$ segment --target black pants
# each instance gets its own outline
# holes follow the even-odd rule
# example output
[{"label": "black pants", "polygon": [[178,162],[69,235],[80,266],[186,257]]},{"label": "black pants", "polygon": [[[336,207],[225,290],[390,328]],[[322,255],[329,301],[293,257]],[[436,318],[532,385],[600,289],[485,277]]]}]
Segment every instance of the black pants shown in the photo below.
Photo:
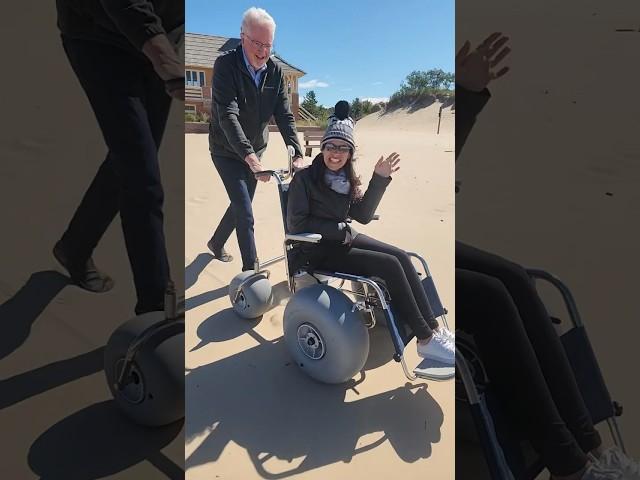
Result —
[{"label": "black pants", "polygon": [[89,187],[62,238],[65,247],[72,251],[74,258],[80,260],[89,258],[106,230],[119,212],[126,246],[133,273],[137,296],[136,313],[163,309],[164,294],[169,278],[169,270],[163,228],[163,192],[158,161],[158,151],[169,112],[171,99],[165,92],[162,80],[155,74],[150,63],[145,59],[111,46],[89,41],[74,40],[63,36],[63,46],[73,68],[90,102],[109,151]]},{"label": "black pants", "polygon": [[532,444],[542,457],[552,474],[566,475],[576,472],[586,464],[586,454],[601,444],[601,439],[594,427],[560,340],[530,277],[521,266],[497,256],[460,243],[456,241],[456,319],[458,327],[473,334],[489,376],[502,398],[510,416],[523,428]]},{"label": "black pants", "polygon": [[242,270],[252,270],[257,256],[256,250],[254,228],[254,220],[252,208],[252,201],[255,193],[257,182],[254,175],[246,164],[237,160],[218,156],[212,153],[212,160],[222,180],[231,202],[212,237],[211,241],[214,247],[219,248],[223,247],[235,228],[243,265]]},{"label": "black pants", "polygon": [[318,264],[317,268],[370,277],[375,276],[385,280],[395,311],[403,320],[407,322],[418,339],[425,339],[431,337],[433,329],[438,328],[438,323],[434,315],[423,287],[409,256],[402,250],[359,233],[353,241],[350,249],[336,249],[335,253],[324,256]]}]

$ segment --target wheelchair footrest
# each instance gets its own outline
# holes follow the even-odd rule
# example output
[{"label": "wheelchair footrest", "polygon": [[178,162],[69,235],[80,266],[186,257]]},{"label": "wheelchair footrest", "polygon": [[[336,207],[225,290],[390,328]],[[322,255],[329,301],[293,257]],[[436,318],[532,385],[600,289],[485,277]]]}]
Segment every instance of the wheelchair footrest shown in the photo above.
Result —
[{"label": "wheelchair footrest", "polygon": [[447,365],[431,359],[423,359],[414,370],[414,374],[419,378],[429,380],[448,380],[454,378],[455,374],[455,366]]}]

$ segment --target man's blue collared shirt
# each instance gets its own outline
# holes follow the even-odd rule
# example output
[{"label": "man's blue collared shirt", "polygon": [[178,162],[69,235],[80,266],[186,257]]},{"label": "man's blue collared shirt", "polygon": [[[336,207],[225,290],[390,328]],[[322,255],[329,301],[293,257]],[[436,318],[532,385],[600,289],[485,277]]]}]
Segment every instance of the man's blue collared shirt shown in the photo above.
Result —
[{"label": "man's blue collared shirt", "polygon": [[242,50],[245,63],[250,74],[257,88],[259,88],[263,73],[267,70],[267,64],[263,65],[260,69],[256,70],[253,68],[245,54],[244,50]]}]

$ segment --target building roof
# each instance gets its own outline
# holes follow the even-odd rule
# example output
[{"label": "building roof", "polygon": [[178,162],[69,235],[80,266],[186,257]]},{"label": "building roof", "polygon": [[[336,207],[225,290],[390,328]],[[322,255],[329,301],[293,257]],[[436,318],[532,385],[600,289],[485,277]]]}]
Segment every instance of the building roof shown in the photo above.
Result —
[{"label": "building roof", "polygon": [[[212,68],[215,60],[218,56],[227,51],[235,49],[240,42],[240,38],[232,38],[194,33],[185,33],[185,65],[190,66],[205,67]],[[278,54],[272,52],[272,59],[279,64],[285,73],[296,73],[301,76],[307,73],[282,59]]]}]

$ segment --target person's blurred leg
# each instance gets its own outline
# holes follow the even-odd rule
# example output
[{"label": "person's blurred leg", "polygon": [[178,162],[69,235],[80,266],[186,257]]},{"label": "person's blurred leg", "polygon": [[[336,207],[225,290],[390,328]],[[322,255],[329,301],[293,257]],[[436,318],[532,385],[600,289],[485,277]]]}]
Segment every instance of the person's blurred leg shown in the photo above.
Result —
[{"label": "person's blurred leg", "polygon": [[242,270],[253,270],[257,255],[255,241],[252,201],[256,189],[257,181],[249,169],[248,166],[234,159],[219,157],[213,154],[212,160],[223,182],[231,203],[215,231],[209,243],[214,249],[223,248],[230,235],[235,227],[243,264]]},{"label": "person's blurred leg", "polygon": [[516,305],[504,284],[496,278],[482,273],[456,268],[456,316],[457,326],[473,335],[488,376],[510,418],[523,431],[552,473],[556,475],[571,475],[583,469],[587,463],[587,457],[563,420],[556,406],[555,400],[546,382],[535,351],[530,341]]},{"label": "person's blurred leg", "polygon": [[543,302],[538,294],[533,281],[522,266],[498,256],[461,243],[456,241],[456,267],[485,274],[500,280],[512,298],[529,340],[537,356],[540,368],[560,414],[584,452],[587,453],[601,445],[601,439],[594,426],[578,386],[572,369],[564,349]]},{"label": "person's blurred leg", "polygon": [[120,213],[127,250],[133,273],[138,301],[135,310],[139,313],[164,309],[164,293],[169,280],[169,271],[163,227],[163,192],[158,161],[158,150],[168,115],[171,99],[164,91],[164,86],[146,59],[129,54],[115,47],[92,42],[63,38],[63,44],[72,66],[90,102],[108,148],[109,152],[82,201],[63,237],[64,243],[70,246],[74,256],[82,258],[90,255],[116,214]]},{"label": "person's blurred leg", "polygon": [[358,234],[353,241],[352,246],[369,250],[390,254],[397,258],[401,265],[411,288],[411,291],[423,317],[433,331],[439,326],[435,317],[427,296],[422,285],[421,280],[416,271],[411,259],[404,250],[389,244],[385,243],[363,234]]}]

